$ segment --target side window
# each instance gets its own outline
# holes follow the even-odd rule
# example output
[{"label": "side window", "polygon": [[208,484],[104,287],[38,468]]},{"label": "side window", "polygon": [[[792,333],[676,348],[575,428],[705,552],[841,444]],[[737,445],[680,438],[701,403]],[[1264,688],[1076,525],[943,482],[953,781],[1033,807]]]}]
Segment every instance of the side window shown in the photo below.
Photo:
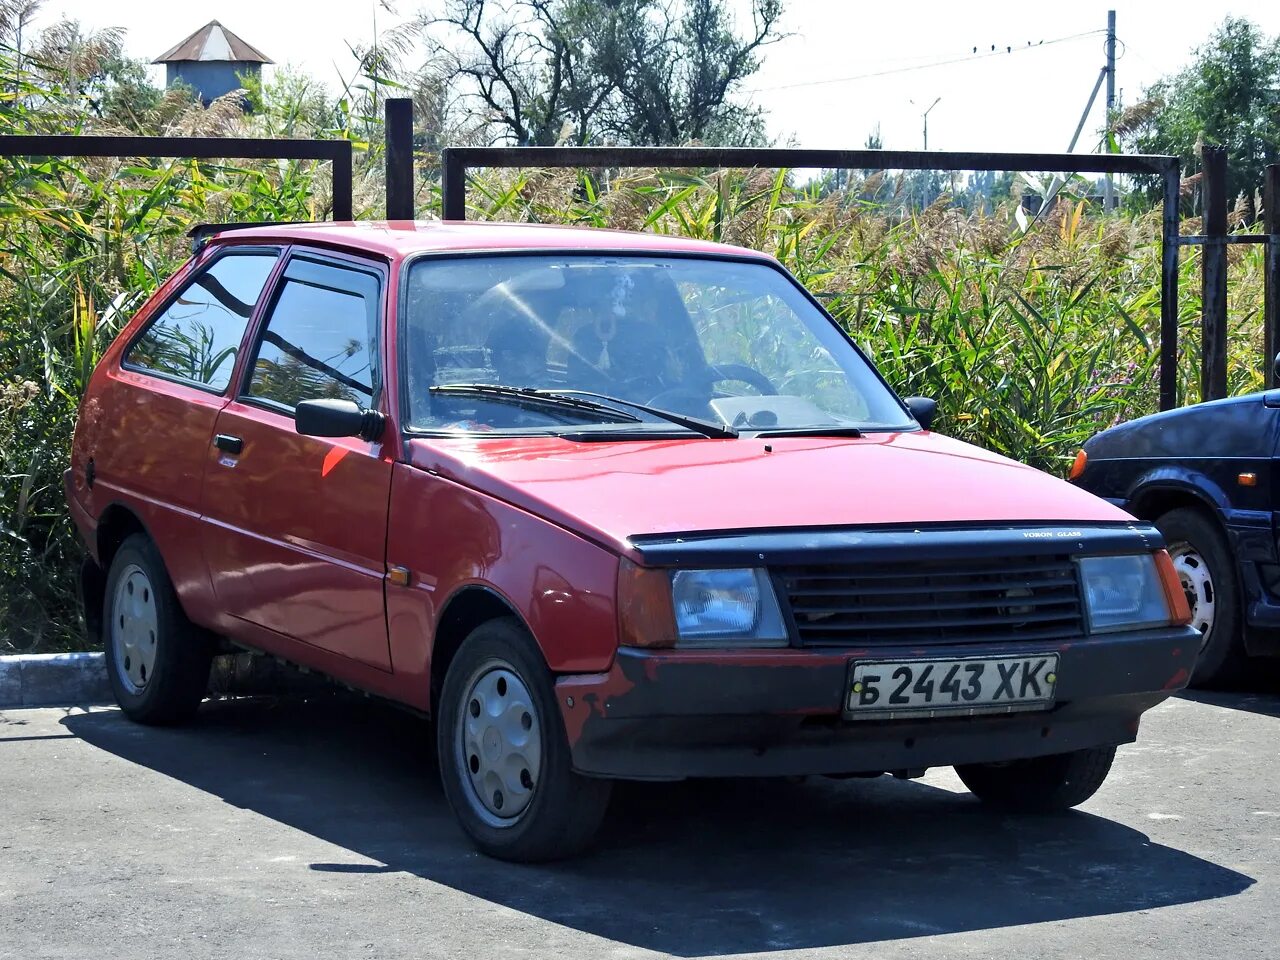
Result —
[{"label": "side window", "polygon": [[126,365],[206,386],[221,393],[228,385],[244,332],[278,257],[277,249],[226,253],[188,284],[132,345],[124,359]]},{"label": "side window", "polygon": [[377,356],[380,280],[375,274],[296,256],[287,266],[260,338],[246,395],[290,408],[305,399],[347,399],[368,407],[378,386]]}]

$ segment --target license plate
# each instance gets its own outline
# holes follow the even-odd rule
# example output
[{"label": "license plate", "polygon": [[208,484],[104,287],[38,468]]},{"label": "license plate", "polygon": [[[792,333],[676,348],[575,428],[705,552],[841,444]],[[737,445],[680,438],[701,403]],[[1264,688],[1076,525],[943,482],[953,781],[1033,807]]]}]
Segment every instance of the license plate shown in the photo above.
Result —
[{"label": "license plate", "polygon": [[1026,657],[1000,658],[970,658],[955,660],[903,660],[855,661],[852,669],[846,714],[851,717],[872,717],[884,719],[902,716],[968,715],[1044,709],[1053,704],[1057,680],[1058,654],[1045,654]]}]

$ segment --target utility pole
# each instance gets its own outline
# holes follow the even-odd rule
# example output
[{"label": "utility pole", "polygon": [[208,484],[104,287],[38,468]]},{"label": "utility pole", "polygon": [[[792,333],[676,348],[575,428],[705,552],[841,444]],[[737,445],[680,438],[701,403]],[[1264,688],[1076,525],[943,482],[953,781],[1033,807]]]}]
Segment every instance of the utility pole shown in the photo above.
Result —
[{"label": "utility pole", "polygon": [[[920,195],[916,198],[922,207],[927,206],[930,201],[928,184],[924,183],[921,178],[926,177],[926,171],[917,171],[915,183],[920,190]],[[941,99],[940,95],[922,113],[923,129],[923,148],[926,153],[928,149],[928,115]],[[919,106],[915,100],[908,100],[912,105]],[[912,193],[916,194],[916,189],[912,188]]]},{"label": "utility pole", "polygon": [[[1105,47],[1106,59],[1106,110],[1104,152],[1111,153],[1112,120],[1115,107],[1116,19],[1115,10],[1108,10]],[[1104,183],[1104,211],[1112,211],[1115,207],[1115,198],[1112,174],[1106,173]]]},{"label": "utility pole", "polygon": [[940,95],[923,113],[923,149],[926,153],[928,149],[928,130],[927,119],[930,112],[940,101]]}]

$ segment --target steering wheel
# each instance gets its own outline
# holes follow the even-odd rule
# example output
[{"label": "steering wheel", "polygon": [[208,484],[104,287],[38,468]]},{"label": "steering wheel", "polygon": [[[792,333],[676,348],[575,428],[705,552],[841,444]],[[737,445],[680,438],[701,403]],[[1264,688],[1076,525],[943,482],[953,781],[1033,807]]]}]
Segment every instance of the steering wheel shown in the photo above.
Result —
[{"label": "steering wheel", "polygon": [[709,373],[709,382],[714,383],[722,381],[737,381],[745,383],[753,387],[762,395],[776,395],[778,391],[772,382],[763,374],[748,365],[736,363],[711,365],[707,368]]},{"label": "steering wheel", "polygon": [[[744,364],[708,365],[705,381],[709,385],[726,380],[741,381],[754,387],[763,395],[774,395],[777,391],[773,384],[763,374]],[[708,396],[702,389],[686,385],[682,385],[661,390],[647,401],[649,406],[664,407],[673,407],[678,410],[691,411],[703,411],[707,410]]]},{"label": "steering wheel", "polygon": [[705,392],[694,387],[686,386],[679,386],[662,390],[646,401],[648,406],[688,413],[695,415],[705,415],[708,409],[708,398]]}]

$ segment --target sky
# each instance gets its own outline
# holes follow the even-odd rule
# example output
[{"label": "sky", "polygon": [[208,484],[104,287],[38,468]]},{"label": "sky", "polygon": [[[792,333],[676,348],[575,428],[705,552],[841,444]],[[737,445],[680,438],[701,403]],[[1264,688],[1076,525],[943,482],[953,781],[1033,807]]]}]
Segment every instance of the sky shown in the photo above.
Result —
[{"label": "sky", "polygon": [[[742,95],[767,108],[769,134],[779,142],[808,148],[859,149],[877,128],[887,149],[920,149],[923,143],[922,115],[928,107],[928,149],[1060,152],[1066,149],[1105,59],[1103,36],[1108,8],[1117,10],[1117,88],[1121,104],[1135,103],[1147,85],[1184,65],[1217,23],[1229,14],[1249,18],[1271,36],[1280,35],[1280,4],[1273,0],[1230,0],[1208,4],[1172,3],[1168,0],[1081,0],[1068,4],[1027,1],[968,4],[875,0],[784,0],[786,37],[765,49],[762,68],[749,80]],[[439,6],[444,0],[388,0],[394,15],[376,0],[212,0],[199,7],[162,0],[46,0],[36,26],[67,16],[90,28],[125,27],[128,53],[151,60],[214,17],[279,63],[298,67],[331,84],[353,72],[346,41],[368,42],[374,33],[421,10]],[[1096,149],[1102,120],[1101,92],[1076,151]],[[736,15],[749,22],[752,0],[728,0]]]}]

